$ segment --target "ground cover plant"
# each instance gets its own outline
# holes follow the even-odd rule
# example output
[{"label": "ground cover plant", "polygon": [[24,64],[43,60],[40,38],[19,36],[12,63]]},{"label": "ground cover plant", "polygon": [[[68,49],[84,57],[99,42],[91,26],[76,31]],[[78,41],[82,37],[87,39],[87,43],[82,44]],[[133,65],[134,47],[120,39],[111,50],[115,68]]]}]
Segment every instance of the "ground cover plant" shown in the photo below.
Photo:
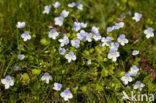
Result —
[{"label": "ground cover plant", "polygon": [[156,99],[155,95],[156,91],[156,40],[155,34],[156,22],[156,0],[79,0],[77,1],[69,0],[2,0],[0,2],[0,81],[0,102],[5,103],[32,103],[36,102],[41,103],[121,103],[137,102],[142,103],[154,103]]}]

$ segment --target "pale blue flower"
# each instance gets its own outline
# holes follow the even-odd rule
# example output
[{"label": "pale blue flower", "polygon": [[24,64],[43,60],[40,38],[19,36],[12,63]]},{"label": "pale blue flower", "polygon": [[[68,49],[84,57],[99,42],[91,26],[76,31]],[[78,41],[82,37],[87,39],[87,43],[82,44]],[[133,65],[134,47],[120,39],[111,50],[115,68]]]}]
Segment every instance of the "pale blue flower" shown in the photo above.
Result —
[{"label": "pale blue flower", "polygon": [[125,76],[121,77],[121,79],[126,86],[128,83],[128,82],[132,82],[132,77],[129,77],[131,76],[127,73],[126,72]]},{"label": "pale blue flower", "polygon": [[69,2],[68,7],[72,7],[71,8],[75,6],[77,4],[74,2],[71,3],[70,4]]},{"label": "pale blue flower", "polygon": [[69,44],[69,40],[67,36],[66,35],[61,39],[59,39],[60,44],[61,42],[61,47],[65,46],[65,45]]},{"label": "pale blue flower", "polygon": [[78,40],[71,40],[71,45],[76,48],[79,48],[80,44],[80,40],[76,39]]},{"label": "pale blue flower", "polygon": [[17,22],[17,23],[16,27],[19,28],[24,28],[25,26],[25,22]]},{"label": "pale blue flower", "polygon": [[80,27],[82,28],[86,28],[87,27],[87,23],[82,23],[84,22],[80,23]]},{"label": "pale blue flower", "polygon": [[142,19],[142,14],[136,12],[133,18],[131,18],[137,22],[140,21],[141,17]]},{"label": "pale blue flower", "polygon": [[80,23],[78,22],[74,22],[73,27],[72,29],[77,32],[78,31],[81,29]]},{"label": "pale blue flower", "polygon": [[92,40],[92,33],[87,33],[86,36],[86,41],[91,42]]},{"label": "pale blue flower", "polygon": [[86,39],[86,37],[87,33],[83,30],[82,30],[78,33],[77,34],[77,38],[82,41],[85,41]]},{"label": "pale blue flower", "polygon": [[43,14],[49,14],[51,7],[51,5],[46,5],[44,8]]},{"label": "pale blue flower", "polygon": [[23,41],[26,41],[31,39],[31,35],[27,32],[26,32],[22,34],[21,35],[22,39],[23,37]]},{"label": "pale blue flower", "polygon": [[14,85],[14,82],[10,76],[9,75],[7,76],[3,79],[1,79],[1,83],[5,85],[5,89],[9,89],[9,87]]},{"label": "pale blue flower", "polygon": [[83,5],[79,3],[77,3],[77,7],[79,10],[83,10]]},{"label": "pale blue flower", "polygon": [[53,4],[54,8],[57,8],[61,6],[61,3],[57,1],[58,2],[56,2]]},{"label": "pale blue flower", "polygon": [[65,91],[61,92],[60,96],[63,98],[64,98],[65,101],[69,101],[68,100],[73,98],[73,95],[70,90],[63,90]]},{"label": "pale blue flower", "polygon": [[117,50],[111,49],[109,53],[108,54],[108,59],[112,59],[115,63],[116,62],[118,57],[120,56],[119,52],[115,51]]},{"label": "pale blue flower", "polygon": [[145,85],[139,81],[137,81],[134,86],[133,88],[136,89],[140,89],[138,90],[142,91],[142,89]]},{"label": "pale blue flower", "polygon": [[54,21],[55,19],[55,25],[62,26],[63,24],[64,18],[62,17],[55,17]]},{"label": "pale blue flower", "polygon": [[52,76],[50,75],[48,74],[50,73],[44,73],[44,74],[41,78],[42,81],[46,81],[47,84],[49,84],[49,80],[52,80]]},{"label": "pale blue flower", "polygon": [[114,29],[112,27],[107,27],[107,32],[110,32]]},{"label": "pale blue flower", "polygon": [[139,51],[137,50],[133,50],[132,55],[134,56],[139,54]]},{"label": "pale blue flower", "polygon": [[88,60],[87,63],[89,66],[91,64],[91,60]]},{"label": "pale blue flower", "polygon": [[75,62],[76,58],[76,57],[72,51],[69,52],[69,53],[65,55],[65,57],[68,61],[69,64],[71,61],[72,60],[74,60]]},{"label": "pale blue flower", "polygon": [[132,76],[136,76],[137,72],[138,74],[139,68],[135,65],[133,65],[130,69],[129,74]]},{"label": "pale blue flower", "polygon": [[25,56],[24,54],[20,54],[16,57],[20,60],[22,60],[26,57]]},{"label": "pale blue flower", "polygon": [[54,85],[53,89],[57,91],[60,91],[62,87],[62,84],[58,83],[54,83]]},{"label": "pale blue flower", "polygon": [[147,39],[151,37],[155,37],[154,36],[153,28],[149,27],[148,29],[144,30],[144,34],[145,34]]},{"label": "pale blue flower", "polygon": [[57,39],[56,38],[59,34],[58,33],[55,29],[51,29],[53,30],[50,30],[48,37],[53,39]]},{"label": "pale blue flower", "polygon": [[97,41],[101,39],[101,35],[98,33],[96,33],[93,37],[95,41]]},{"label": "pale blue flower", "polygon": [[118,50],[119,46],[119,43],[116,43],[112,42],[109,46],[110,49]]},{"label": "pale blue flower", "polygon": [[93,26],[91,30],[91,32],[96,34],[99,33],[99,28],[94,26]]},{"label": "pale blue flower", "polygon": [[65,18],[69,15],[69,11],[63,10],[60,15],[62,15],[60,16]]},{"label": "pale blue flower", "polygon": [[107,36],[109,37],[104,38],[106,37],[103,37],[101,38],[102,46],[106,46],[104,45],[109,46],[111,42],[113,39],[114,38]]},{"label": "pale blue flower", "polygon": [[121,34],[119,38],[118,36],[118,39],[117,39],[119,43],[123,46],[128,43],[128,39],[126,39],[124,34]]},{"label": "pale blue flower", "polygon": [[61,55],[64,55],[66,51],[66,49],[65,48],[61,48],[60,46],[59,51]]}]

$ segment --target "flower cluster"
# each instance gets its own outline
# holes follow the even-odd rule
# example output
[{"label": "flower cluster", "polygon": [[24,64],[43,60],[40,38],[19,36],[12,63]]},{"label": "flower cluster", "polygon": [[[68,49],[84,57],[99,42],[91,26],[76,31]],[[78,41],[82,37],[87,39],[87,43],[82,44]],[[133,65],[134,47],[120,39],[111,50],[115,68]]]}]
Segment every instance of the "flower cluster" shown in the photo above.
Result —
[{"label": "flower cluster", "polygon": [[107,32],[110,32],[114,30],[117,30],[124,27],[124,22],[118,22],[120,23],[115,23],[115,25],[111,27],[107,27]]}]

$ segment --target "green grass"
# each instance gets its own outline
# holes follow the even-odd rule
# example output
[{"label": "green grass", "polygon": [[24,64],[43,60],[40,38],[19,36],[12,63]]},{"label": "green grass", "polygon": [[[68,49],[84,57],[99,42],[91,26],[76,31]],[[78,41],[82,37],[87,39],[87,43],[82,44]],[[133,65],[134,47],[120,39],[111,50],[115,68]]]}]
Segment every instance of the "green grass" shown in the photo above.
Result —
[{"label": "green grass", "polygon": [[[143,66],[139,56],[143,56],[147,61],[149,66],[156,71],[156,36],[147,40],[143,31],[149,27],[151,27],[156,31],[156,8],[155,10],[156,0],[80,0],[78,1],[84,5],[84,11],[74,10],[67,8],[68,0],[60,0],[62,6],[56,11],[59,13],[54,13],[55,9],[52,7],[50,14],[46,15],[42,14],[45,5],[52,4],[57,0],[0,0],[0,79],[4,78],[7,74],[15,79],[15,85],[7,90],[5,90],[3,84],[0,84],[0,102],[5,103],[32,103],[36,102],[43,103],[64,103],[64,100],[60,96],[60,92],[53,91],[53,83],[56,82],[62,83],[63,87],[62,90],[69,88],[75,97],[68,102],[71,103],[123,103],[121,99],[123,95],[121,91],[125,90],[128,94],[133,88],[135,81],[139,80],[147,86],[143,89],[142,93],[156,93],[156,79],[150,80],[151,73],[147,72]],[[120,48],[121,55],[117,62],[115,63],[107,59],[108,48],[99,47],[99,42],[85,43],[81,43],[81,48],[77,50],[69,46],[67,47],[76,54],[77,58],[76,62],[67,63],[67,60],[63,56],[58,53],[59,44],[58,42],[48,38],[49,25],[54,23],[54,18],[64,9],[70,10],[70,16],[65,21],[64,26],[60,28],[56,26],[53,26],[61,31],[60,32],[64,31],[70,34],[70,38],[74,38],[75,33],[71,29],[74,21],[79,20],[77,21],[88,23],[88,33],[93,25],[100,27],[100,32],[102,36],[107,36],[106,29],[109,26],[113,26],[116,22],[123,21],[125,24],[124,28],[113,32],[107,35],[117,38],[120,34],[124,33],[129,40],[129,43],[125,46]],[[121,78],[129,69],[134,64],[143,69],[130,85],[129,83],[129,88],[122,84]],[[48,72],[52,75],[53,79],[48,85],[41,81],[41,76],[46,72]],[[25,31],[29,31],[32,37],[32,39],[24,43],[20,35]],[[137,23],[131,19],[135,12],[139,12],[143,15],[142,19]],[[18,21],[25,21],[27,26],[23,29],[17,29],[16,25]],[[136,57],[132,57],[131,52],[134,49],[140,50],[140,54]],[[22,61],[18,60],[17,55],[22,53],[27,57]],[[34,75],[32,72],[33,69],[38,69],[42,72],[38,75]],[[19,65],[21,69],[18,71],[14,71],[14,66]],[[25,73],[29,74],[25,81],[21,76]],[[86,62],[88,59],[92,59],[92,64],[88,66]],[[126,16],[124,19],[122,15]],[[129,15],[130,11],[132,15]]]}]

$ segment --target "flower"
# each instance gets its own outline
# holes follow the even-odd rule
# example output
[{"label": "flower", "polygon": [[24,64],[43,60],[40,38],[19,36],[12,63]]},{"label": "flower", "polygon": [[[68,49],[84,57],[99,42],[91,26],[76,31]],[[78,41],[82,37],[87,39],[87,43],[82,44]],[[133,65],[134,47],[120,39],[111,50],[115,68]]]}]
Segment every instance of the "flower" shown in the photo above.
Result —
[{"label": "flower", "polygon": [[95,41],[97,41],[101,39],[101,35],[98,33],[96,33],[93,37]]},{"label": "flower", "polygon": [[78,48],[80,45],[80,40],[78,39],[76,40],[71,40],[71,44],[73,47]]},{"label": "flower", "polygon": [[80,30],[81,28],[80,23],[78,22],[74,22],[73,27],[72,29],[76,31],[76,32]]},{"label": "flower", "polygon": [[21,33],[21,37],[22,37],[24,41],[30,40],[31,39],[31,35],[27,32],[26,32],[22,34]]},{"label": "flower", "polygon": [[3,79],[1,79],[1,83],[5,85],[5,89],[8,89],[9,87],[14,85],[14,82],[10,76],[9,75],[7,76]]},{"label": "flower", "polygon": [[69,40],[67,36],[66,35],[61,39],[59,39],[60,44],[61,42],[61,47],[63,47],[63,46],[68,44],[69,42]]},{"label": "flower", "polygon": [[64,55],[66,51],[66,49],[65,48],[61,48],[60,46],[59,51],[61,55]]},{"label": "flower", "polygon": [[63,90],[65,91],[61,92],[60,96],[63,98],[64,98],[65,101],[69,101],[68,100],[73,98],[73,94],[69,91],[71,90]]},{"label": "flower", "polygon": [[137,22],[140,21],[140,20],[142,16],[143,15],[136,12],[134,15],[135,16],[131,18]]},{"label": "flower", "polygon": [[73,60],[76,60],[76,57],[72,51],[69,52],[69,53],[65,55],[65,58],[68,59],[69,64],[70,63],[72,59]]},{"label": "flower", "polygon": [[110,49],[118,50],[119,46],[119,44],[117,43],[112,42],[109,46]]},{"label": "flower", "polygon": [[91,60],[88,60],[87,63],[89,66],[91,64]]},{"label": "flower", "polygon": [[82,41],[85,41],[86,39],[86,37],[87,33],[83,30],[81,30],[80,33],[77,33],[77,38]]},{"label": "flower", "polygon": [[79,10],[83,10],[83,5],[79,3],[77,3],[77,7]]},{"label": "flower", "polygon": [[16,57],[20,60],[22,60],[26,57],[25,56],[24,54],[20,54]]},{"label": "flower", "polygon": [[86,40],[89,42],[93,41],[92,40],[92,33],[86,33]]},{"label": "flower", "polygon": [[113,60],[114,62],[118,59],[116,58],[120,56],[119,52],[115,51],[117,50],[111,49],[109,53],[108,54],[108,58]]},{"label": "flower", "polygon": [[17,65],[15,65],[14,68],[15,71],[18,71],[20,67]]},{"label": "flower", "polygon": [[135,65],[134,65],[130,68],[129,75],[133,76],[137,76],[136,75],[139,70],[137,66]]},{"label": "flower", "polygon": [[118,36],[118,39],[117,39],[119,43],[123,46],[128,43],[128,40],[126,39],[124,34],[121,34],[119,38]]},{"label": "flower", "polygon": [[54,83],[54,85],[53,89],[57,91],[60,91],[62,87],[62,84],[58,83]]},{"label": "flower", "polygon": [[82,28],[86,28],[87,27],[87,23],[80,23],[80,27]]},{"label": "flower", "polygon": [[60,15],[62,15],[60,16],[65,18],[69,15],[69,11],[63,10]]},{"label": "flower", "polygon": [[149,27],[148,29],[144,30],[144,34],[145,34],[147,39],[151,37],[155,37],[154,36],[153,28]]},{"label": "flower", "polygon": [[73,3],[69,3],[68,6],[68,7],[72,7],[71,8],[75,6],[76,5],[75,2],[71,2]]},{"label": "flower", "polygon": [[99,33],[99,28],[94,26],[93,25],[91,32],[96,33],[94,34]]},{"label": "flower", "polygon": [[16,27],[19,28],[24,28],[25,26],[25,22],[17,22],[17,23]]},{"label": "flower", "polygon": [[53,4],[54,8],[57,8],[61,6],[61,3],[57,1]]},{"label": "flower", "polygon": [[51,29],[53,30],[50,30],[48,37],[53,39],[57,39],[56,38],[59,34],[58,33],[55,29]]},{"label": "flower", "polygon": [[55,17],[54,21],[55,19],[55,25],[57,25],[62,26],[63,24],[64,18],[62,17]]},{"label": "flower", "polygon": [[128,82],[132,82],[132,77],[129,77],[131,76],[127,73],[126,72],[125,76],[121,77],[121,79],[126,86],[128,83]]},{"label": "flower", "polygon": [[111,28],[114,29],[119,29],[124,27],[124,22],[118,22],[120,23],[115,23],[115,25]]},{"label": "flower", "polygon": [[49,84],[49,80],[52,80],[52,76],[50,75],[48,74],[50,73],[44,73],[44,74],[41,78],[42,81],[46,81],[47,84]]},{"label": "flower", "polygon": [[139,52],[138,50],[137,50],[133,50],[132,55],[134,56],[140,53]]},{"label": "flower", "polygon": [[139,81],[137,81],[134,86],[133,88],[136,89],[140,89],[138,90],[142,91],[142,89],[145,85]]},{"label": "flower", "polygon": [[110,32],[114,29],[112,27],[107,27],[107,32]]},{"label": "flower", "polygon": [[44,8],[43,14],[49,14],[51,7],[51,5],[46,5]]},{"label": "flower", "polygon": [[104,38],[106,37],[103,37],[101,38],[102,46],[106,46],[104,45],[109,46],[111,42],[113,39],[114,38],[107,36],[109,37]]}]

